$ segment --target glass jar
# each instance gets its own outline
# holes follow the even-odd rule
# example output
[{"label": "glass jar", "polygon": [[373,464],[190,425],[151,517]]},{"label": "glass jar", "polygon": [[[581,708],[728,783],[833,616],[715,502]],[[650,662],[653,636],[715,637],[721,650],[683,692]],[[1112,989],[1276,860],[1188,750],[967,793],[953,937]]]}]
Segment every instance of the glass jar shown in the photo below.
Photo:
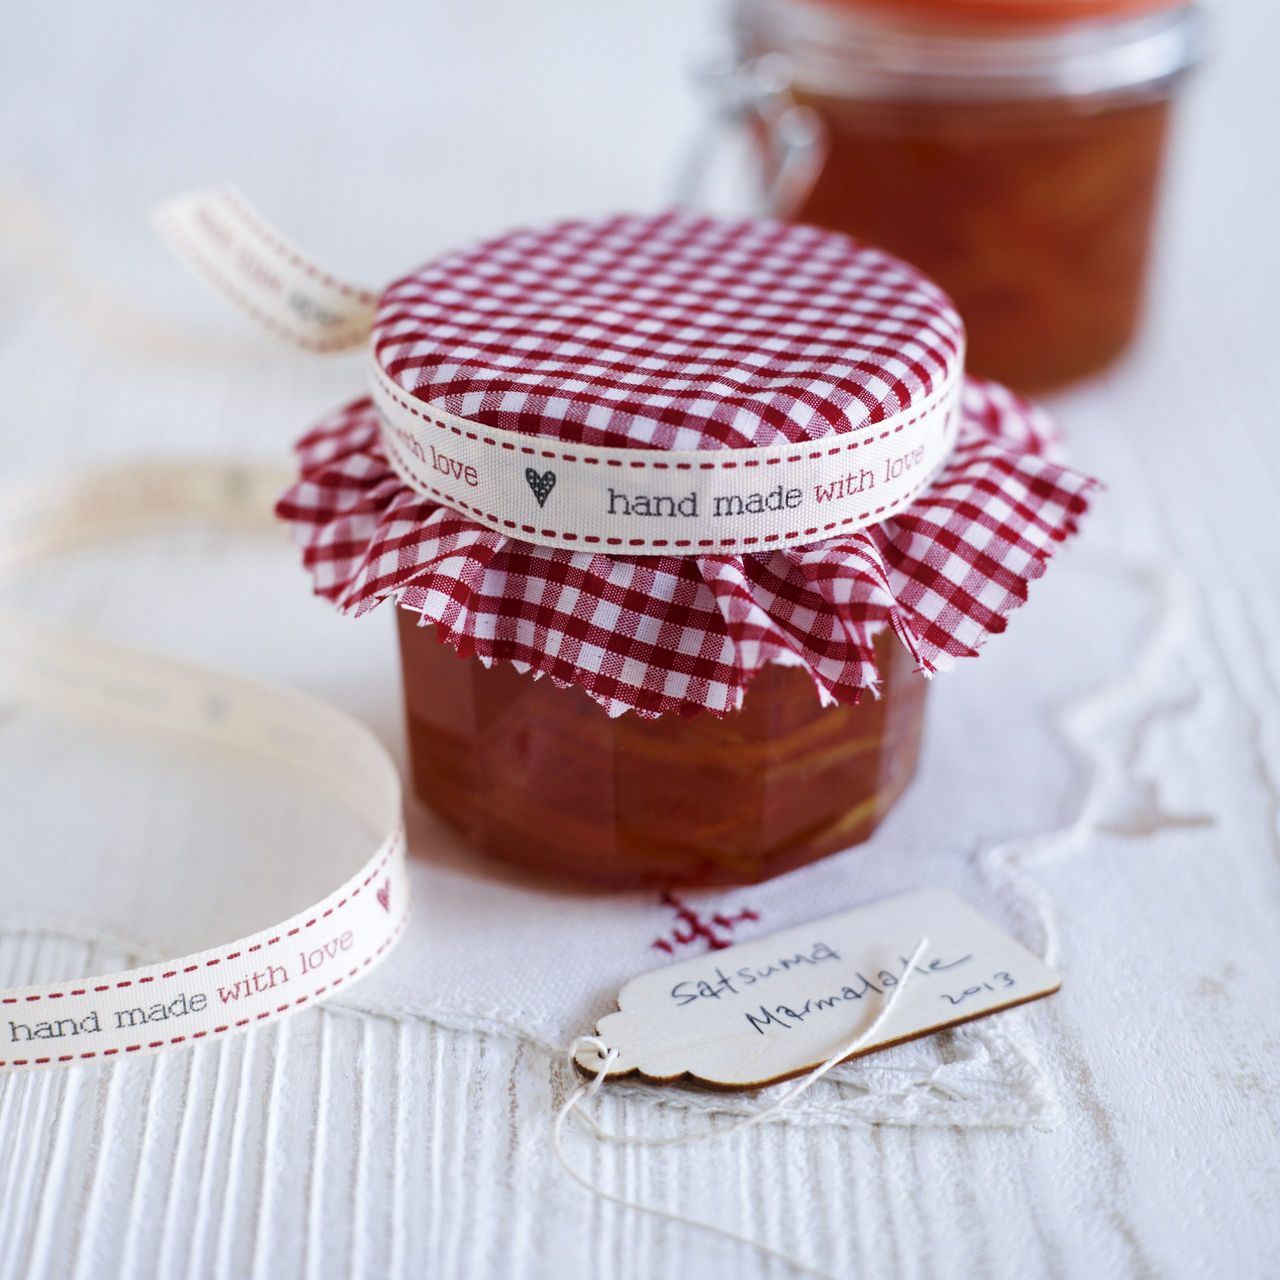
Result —
[{"label": "glass jar", "polygon": [[1027,392],[1052,388],[1100,370],[1127,348],[1138,325],[1173,91],[1202,45],[1202,15],[1197,5],[1154,0],[736,0],[735,24],[740,63],[732,77],[734,109],[749,118],[774,213],[853,234],[910,260],[949,292],[967,323],[969,368]]},{"label": "glass jar", "polygon": [[386,287],[373,324],[369,393],[340,407],[299,441],[299,479],[279,500],[318,593],[355,616],[390,600],[397,611],[414,789],[480,852],[536,870],[616,888],[755,882],[863,842],[907,788],[917,763],[927,679],[999,634],[1085,511],[1093,481],[1045,456],[1054,434],[1033,406],[1000,387],[964,376],[964,324],[944,293],[908,264],[848,237],[809,226],[671,210],[518,230],[427,262]]},{"label": "glass jar", "polygon": [[739,711],[725,716],[610,717],[581,690],[534,679],[502,661],[490,667],[458,655],[409,609],[397,609],[413,781],[417,793],[478,849],[502,860],[615,888],[757,882],[867,839],[907,786],[917,765],[926,687],[907,651],[886,628],[875,643],[881,678],[879,698],[866,693],[856,705],[821,706],[812,678],[802,668],[770,665],[757,674]]}]

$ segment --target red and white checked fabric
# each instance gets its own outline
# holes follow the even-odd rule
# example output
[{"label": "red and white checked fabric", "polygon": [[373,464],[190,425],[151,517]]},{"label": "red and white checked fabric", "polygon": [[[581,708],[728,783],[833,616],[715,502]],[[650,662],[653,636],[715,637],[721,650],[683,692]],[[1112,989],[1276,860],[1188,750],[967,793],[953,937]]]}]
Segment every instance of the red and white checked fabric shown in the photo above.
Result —
[{"label": "red and white checked fabric", "polygon": [[[357,616],[390,596],[423,616],[461,654],[507,661],[563,685],[579,685],[612,715],[631,709],[643,715],[734,711],[753,675],[770,661],[790,662],[808,669],[823,699],[850,702],[876,683],[873,638],[890,625],[926,673],[975,651],[987,635],[1001,631],[1058,543],[1074,531],[1093,481],[1052,461],[1053,427],[1040,412],[1002,387],[969,379],[957,447],[932,484],[908,510],[876,527],[807,546],[750,555],[627,557],[536,547],[480,526],[406,486],[386,461],[371,400],[357,400],[314,428],[298,445],[301,477],[279,501],[319,594]],[[927,397],[963,355],[963,326],[944,294],[900,261],[836,233],[765,221],[724,222],[684,212],[524,231],[441,258],[389,286],[373,329],[376,359],[406,393],[479,423],[558,441],[655,449],[716,449],[812,440],[873,424]]]}]

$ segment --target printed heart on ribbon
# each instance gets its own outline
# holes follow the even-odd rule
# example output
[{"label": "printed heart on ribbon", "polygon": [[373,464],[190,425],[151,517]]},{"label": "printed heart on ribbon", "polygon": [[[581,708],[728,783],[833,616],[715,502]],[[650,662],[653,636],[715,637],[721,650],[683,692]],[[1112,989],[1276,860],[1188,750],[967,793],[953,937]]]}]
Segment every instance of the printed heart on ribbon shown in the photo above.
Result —
[{"label": "printed heart on ribbon", "polygon": [[389,912],[390,882],[389,877],[376,892],[376,898],[384,910]]},{"label": "printed heart on ribbon", "polygon": [[556,482],[556,475],[550,469],[540,474],[532,468],[526,468],[525,477],[541,509],[544,505]]}]

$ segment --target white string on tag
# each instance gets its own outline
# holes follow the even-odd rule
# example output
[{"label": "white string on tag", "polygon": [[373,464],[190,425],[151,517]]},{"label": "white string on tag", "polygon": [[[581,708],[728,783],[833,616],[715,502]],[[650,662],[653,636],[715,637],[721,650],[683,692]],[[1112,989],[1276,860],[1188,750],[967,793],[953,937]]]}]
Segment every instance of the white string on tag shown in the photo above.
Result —
[{"label": "white string on tag", "polygon": [[599,1092],[618,1053],[597,1036],[576,1037],[566,1052],[570,1071],[578,1074],[577,1057],[586,1046],[596,1049],[602,1062],[592,1078],[575,1086],[555,1116],[552,1133],[553,1148],[559,1163],[572,1180],[592,1194],[618,1206],[648,1214],[659,1219],[709,1232],[729,1241],[747,1245],[801,1273],[832,1280],[830,1274],[786,1252],[717,1225],[609,1192],[579,1173],[564,1152],[564,1126],[569,1117],[576,1114],[597,1140],[620,1146],[655,1148],[687,1146],[736,1134],[776,1117],[835,1067],[872,1042],[890,1018],[928,946],[928,939],[922,936],[912,953],[900,981],[893,987],[872,1019],[817,1067],[804,1075],[769,1106],[726,1126],[673,1137],[621,1134],[605,1130],[582,1106]]},{"label": "white string on tag", "polygon": [[[320,880],[306,873],[307,849],[283,850],[280,856],[303,860],[287,900],[289,915],[217,947],[123,971],[0,991],[0,1067],[29,1068],[93,1060],[182,1045],[247,1029],[315,1002],[365,974],[396,942],[408,918],[408,892],[399,772],[369,729],[341,711],[302,694],[105,642],[80,630],[6,611],[0,614],[0,694],[109,729],[175,740],[191,751],[229,754],[289,775],[357,815],[376,838],[338,862],[344,874]],[[66,550],[197,514],[234,528],[263,526],[280,476],[273,468],[205,463],[154,463],[101,468],[0,495],[0,576]],[[13,906],[17,891],[6,893],[5,907]]]}]

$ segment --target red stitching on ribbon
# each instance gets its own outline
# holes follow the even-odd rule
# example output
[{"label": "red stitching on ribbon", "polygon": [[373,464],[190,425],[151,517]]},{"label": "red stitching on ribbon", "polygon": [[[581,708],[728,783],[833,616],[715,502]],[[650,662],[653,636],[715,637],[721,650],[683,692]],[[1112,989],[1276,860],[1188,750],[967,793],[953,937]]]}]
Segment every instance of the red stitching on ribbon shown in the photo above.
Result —
[{"label": "red stitching on ribbon", "polygon": [[266,329],[307,350],[324,353],[348,349],[357,344],[349,337],[327,341],[318,341],[282,323],[261,308],[216,267],[213,263],[171,219],[164,219],[164,232],[187,263],[199,274]]},{"label": "red stitching on ribbon", "polygon": [[[410,486],[420,492],[425,491],[451,509],[470,514],[493,526],[499,526],[566,541],[601,542],[600,537],[519,524],[454,497],[415,477]],[[936,472],[924,477],[921,482],[890,503],[816,527],[765,536],[765,540],[771,542],[802,538],[812,540],[853,524],[873,520],[910,504],[919,493],[936,480]],[[727,548],[752,545],[760,540],[760,535],[748,537],[698,540],[697,546]],[[669,545],[665,539],[629,539],[625,544],[631,547],[657,547]],[[608,545],[623,546],[623,539],[608,537],[603,540]],[[673,545],[682,546],[691,545],[690,541],[682,540]]]},{"label": "red stitching on ribbon", "polygon": [[[893,427],[874,434],[857,434],[875,432],[875,425],[856,429],[857,438],[813,450],[764,460],[769,466],[784,461],[791,463],[838,455],[890,437],[921,421],[925,416],[939,408],[940,400]],[[547,459],[584,463],[617,467],[625,465],[635,468],[669,469],[673,464],[661,461],[661,451],[656,449],[654,459],[621,460],[609,458],[578,457],[558,451],[520,446],[520,452],[537,455]],[[463,435],[457,427],[434,416],[417,402],[407,398],[384,371],[380,369],[382,391],[403,409],[422,421],[453,434]],[[743,465],[759,465],[759,460],[750,463],[746,460],[727,458],[721,461],[700,462],[695,465],[702,470],[733,469]],[[467,438],[493,445],[493,440],[467,433]],[[675,464],[680,469],[688,469],[695,464]],[[504,442],[502,448],[515,449],[517,445]]]},{"label": "red stitching on ribbon", "polygon": [[[294,1000],[291,1005],[298,1006],[317,998],[331,987],[337,987],[377,960],[399,937],[410,916],[407,908],[393,931],[371,955],[332,982]],[[179,1044],[188,1039],[197,1039],[226,1032],[233,1028],[231,1023],[208,1030],[201,1030],[161,1040],[96,1051],[80,1052],[79,1058],[109,1057],[121,1053],[131,1053],[146,1048],[154,1048]],[[0,1060],[0,1068],[47,1064],[55,1059],[47,1056],[30,1059],[23,1058]],[[286,1004],[256,1015],[256,1019],[277,1015],[289,1009],[290,1005]],[[56,1059],[61,1062],[71,1060],[72,1055],[62,1055]],[[244,1019],[233,1025],[240,1028],[251,1019]]]},{"label": "red stitching on ribbon", "polygon": [[[349,896],[340,900],[334,910],[340,908],[353,899],[376,877],[381,873],[397,848],[397,842],[393,841],[377,864]],[[179,971],[170,969],[158,975],[141,975],[134,979],[124,979],[111,984],[98,985],[93,988],[95,993],[101,993],[115,987],[121,989],[140,983],[179,976]],[[84,988],[69,991],[41,992],[20,997],[0,997],[0,1004],[10,1004],[60,998],[66,995],[86,995]],[[211,967],[240,956],[241,951],[233,951],[224,956],[214,957],[197,964],[187,965],[180,972],[185,975],[197,971],[202,967]],[[278,935],[260,943],[245,948],[245,952],[253,952],[279,943],[283,937]],[[319,922],[322,917],[314,917],[306,922],[304,926],[292,930],[284,937],[289,937]]]},{"label": "red stitching on ribbon", "polygon": [[272,230],[256,216],[256,212],[241,199],[237,192],[224,192],[225,203],[247,228],[264,243],[306,274],[346,296],[353,298],[370,306],[376,306],[379,301],[378,294],[340,280],[302,256],[289,245],[279,239]]}]

